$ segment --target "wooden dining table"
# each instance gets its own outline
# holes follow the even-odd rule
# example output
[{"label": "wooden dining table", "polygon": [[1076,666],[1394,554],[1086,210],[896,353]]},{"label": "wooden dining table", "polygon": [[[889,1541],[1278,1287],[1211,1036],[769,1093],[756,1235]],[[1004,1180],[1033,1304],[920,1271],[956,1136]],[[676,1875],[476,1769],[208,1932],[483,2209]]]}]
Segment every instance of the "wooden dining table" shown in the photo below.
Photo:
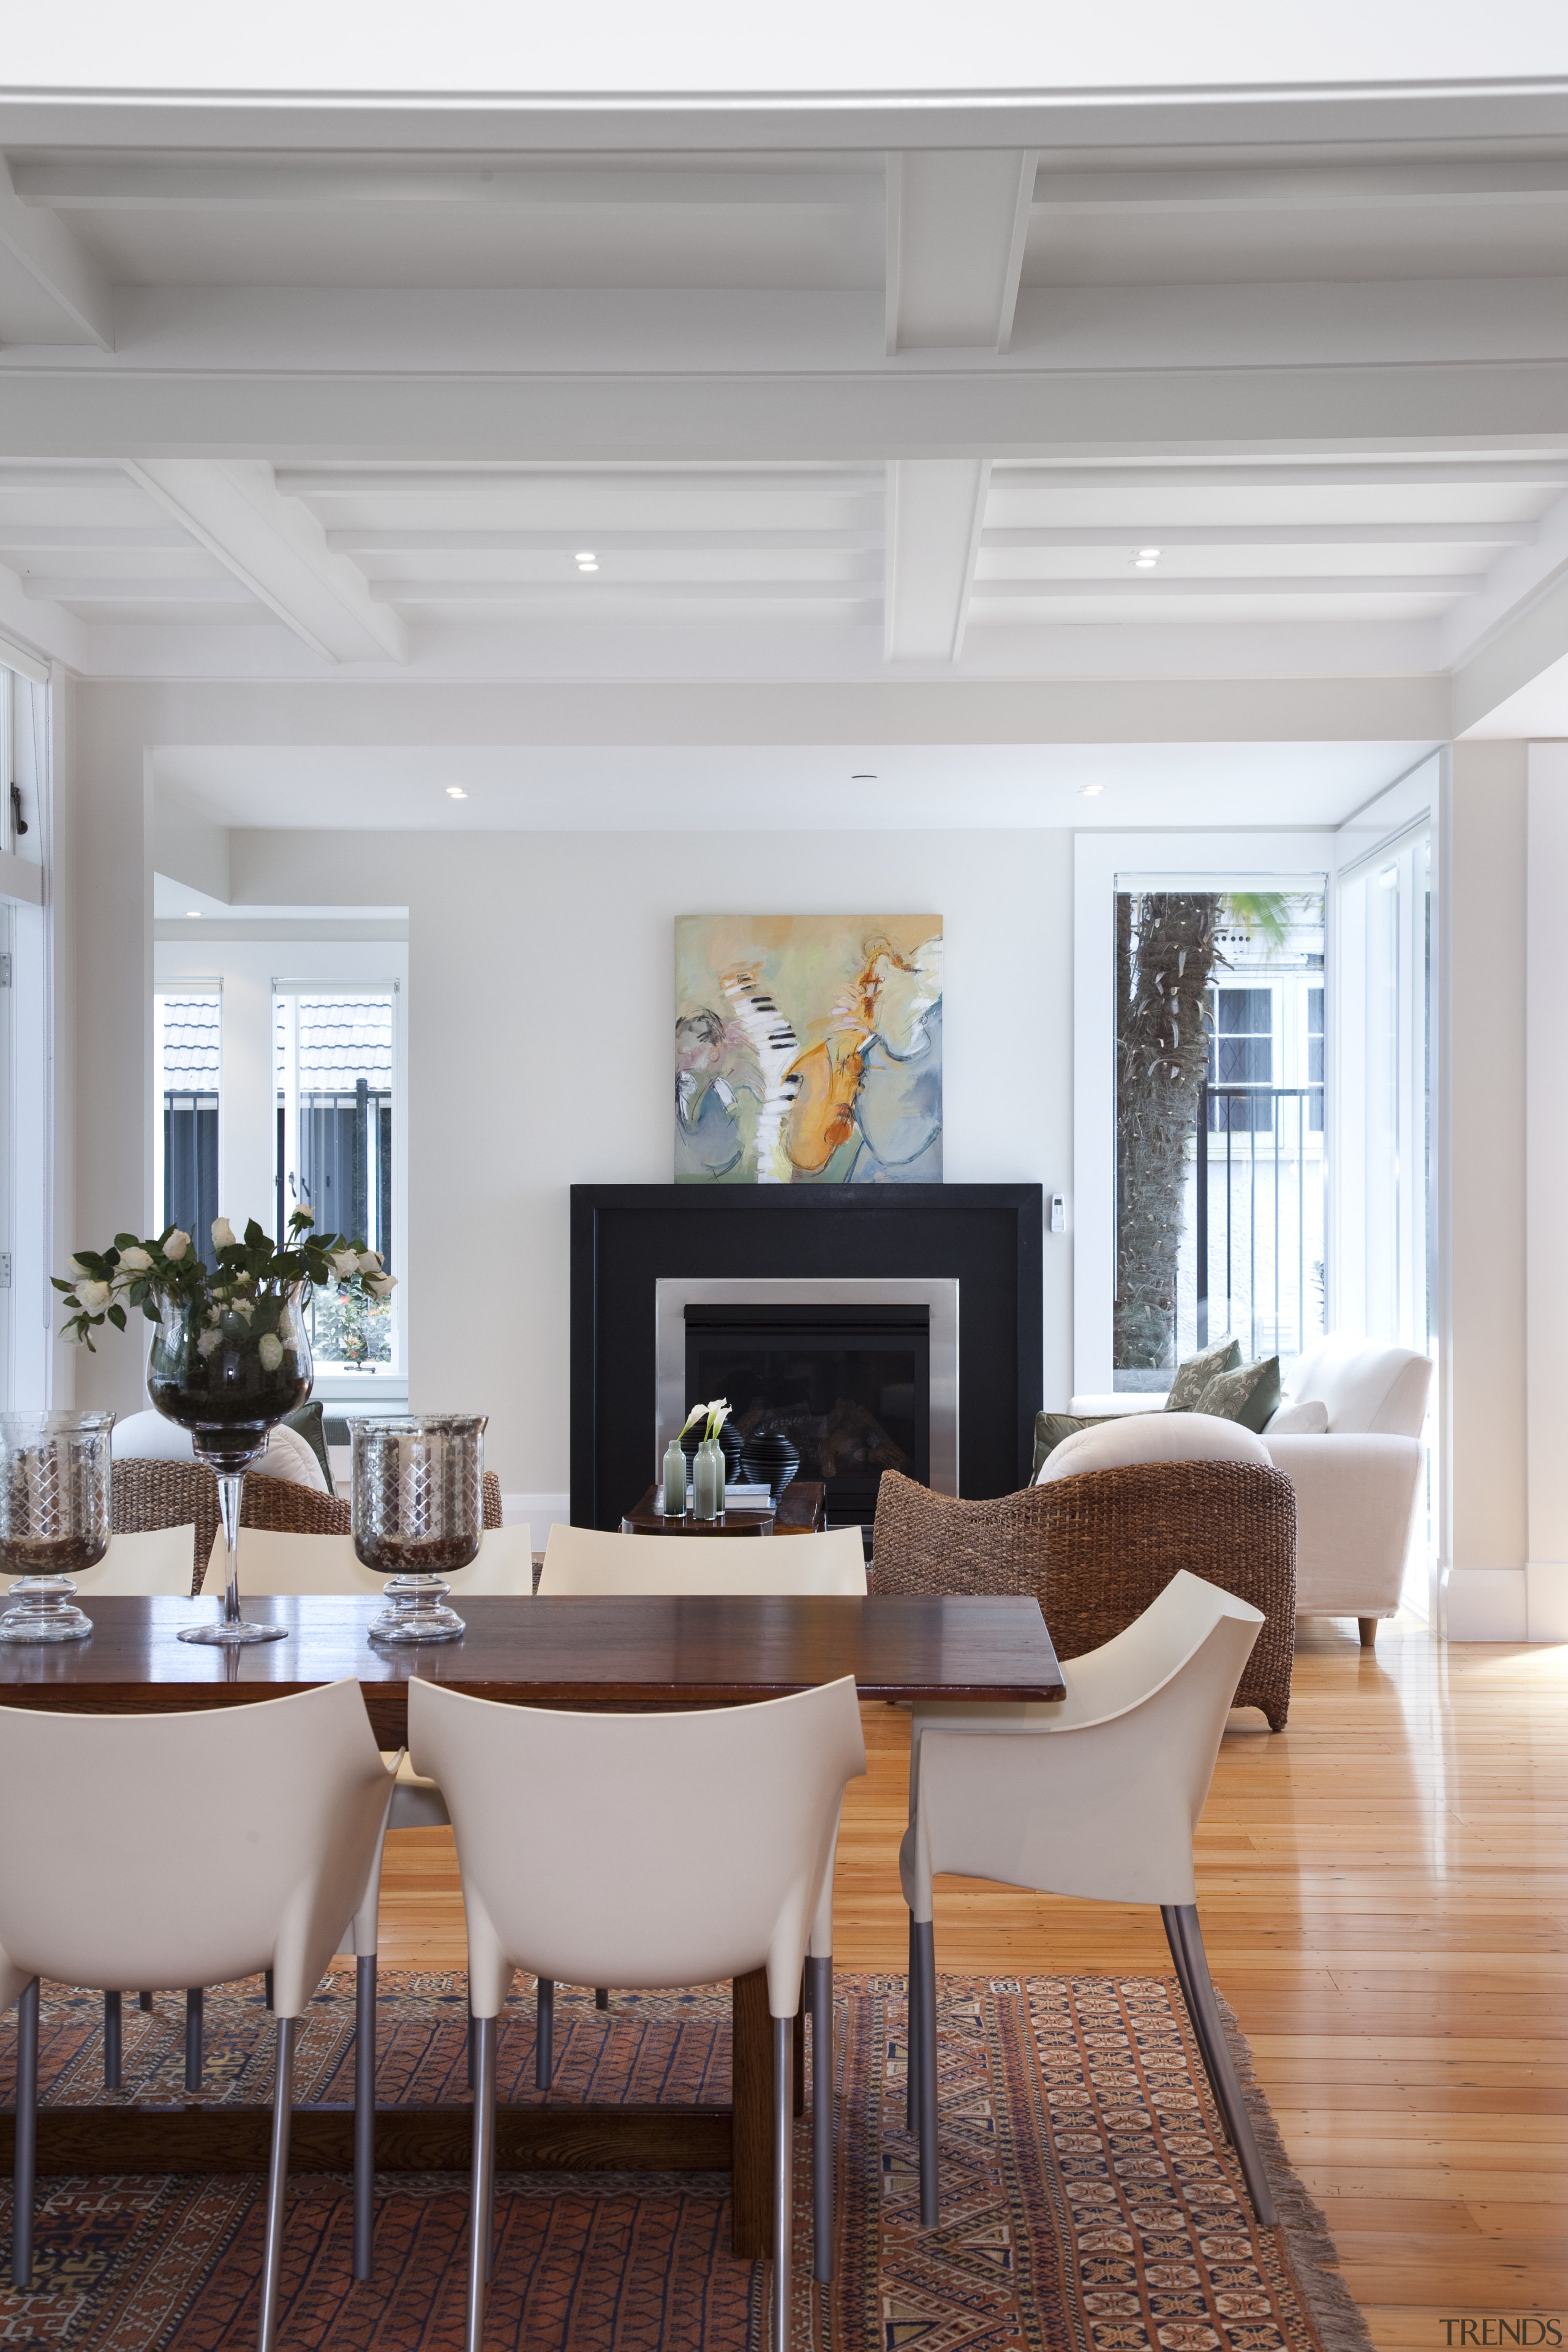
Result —
[{"label": "wooden dining table", "polygon": [[[359,1680],[371,1726],[384,1749],[405,1743],[407,1684],[414,1675],[489,1700],[584,1710],[651,1710],[737,1705],[782,1696],[852,1675],[864,1701],[1053,1701],[1065,1696],[1061,1673],[1037,1602],[1024,1597],[478,1597],[460,1601],[467,1631],[458,1642],[411,1649],[378,1649],[366,1636],[379,1597],[246,1597],[247,1613],[284,1625],[286,1638],[230,1652],[179,1641],[180,1630],[216,1604],[175,1599],[100,1598],[87,1602],[94,1631],[87,1641],[48,1648],[0,1645],[0,1704],[95,1714],[134,1714],[252,1703],[350,1676]],[[733,1981],[732,2105],[586,2105],[540,2100],[498,2108],[499,2170],[731,2170],[733,2251],[750,2258],[771,2252],[772,2052],[765,1970]],[[194,2100],[183,2105],[42,2106],[38,2121],[38,2169],[49,2173],[238,2173],[266,2169],[271,2108]],[[457,2103],[377,2111],[378,2170],[467,2170],[471,2109]],[[300,2170],[349,2170],[353,2153],[353,2107],[303,2105],[295,2111],[290,2163]],[[0,2127],[0,2162],[10,2163],[11,2116]]]}]

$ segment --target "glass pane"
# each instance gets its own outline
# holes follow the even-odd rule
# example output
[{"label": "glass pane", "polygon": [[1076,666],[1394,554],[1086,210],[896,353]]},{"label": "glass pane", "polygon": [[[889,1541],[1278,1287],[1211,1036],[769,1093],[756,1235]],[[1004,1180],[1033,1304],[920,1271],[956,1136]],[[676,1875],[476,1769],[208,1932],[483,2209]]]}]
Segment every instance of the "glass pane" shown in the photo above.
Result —
[{"label": "glass pane", "polygon": [[[338,1233],[379,1253],[385,1271],[394,1272],[392,1176],[394,1044],[392,998],[385,992],[319,992],[277,999],[279,1088],[279,1210],[280,1229],[296,1200],[312,1208],[319,1232]],[[312,1347],[321,1362],[350,1367],[393,1361],[392,1307],[355,1296],[344,1286],[317,1294],[312,1309]],[[289,1130],[296,1138],[290,1164]]]},{"label": "glass pane", "polygon": [[1174,1363],[1230,1330],[1248,1359],[1277,1353],[1292,1359],[1322,1332],[1324,1291],[1323,892],[1320,877],[1259,888],[1119,888],[1117,898],[1117,1233],[1113,1378],[1118,1390],[1164,1389]]},{"label": "glass pane", "polygon": [[216,1265],[211,1241],[211,1225],[219,1213],[218,1189],[219,1087],[221,1066],[221,998],[214,992],[182,995],[163,992],[155,1000],[162,1067],[163,1182],[162,1223],[189,1232],[199,1255],[210,1267]]}]

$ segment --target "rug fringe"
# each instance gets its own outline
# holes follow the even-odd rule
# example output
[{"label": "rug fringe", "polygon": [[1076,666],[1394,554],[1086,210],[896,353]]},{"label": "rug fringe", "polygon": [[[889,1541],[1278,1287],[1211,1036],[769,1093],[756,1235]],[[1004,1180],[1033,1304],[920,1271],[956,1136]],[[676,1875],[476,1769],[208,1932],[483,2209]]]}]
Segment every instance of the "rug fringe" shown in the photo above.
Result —
[{"label": "rug fringe", "polygon": [[1215,1994],[1226,2040],[1275,2200],[1279,2231],[1300,2294],[1324,2352],[1373,2352],[1373,2339],[1363,2315],[1340,2273],[1338,2252],[1326,2220],[1291,2165],[1265,2093],[1258,2081],[1249,2047],[1235,2013],[1222,1995]]}]

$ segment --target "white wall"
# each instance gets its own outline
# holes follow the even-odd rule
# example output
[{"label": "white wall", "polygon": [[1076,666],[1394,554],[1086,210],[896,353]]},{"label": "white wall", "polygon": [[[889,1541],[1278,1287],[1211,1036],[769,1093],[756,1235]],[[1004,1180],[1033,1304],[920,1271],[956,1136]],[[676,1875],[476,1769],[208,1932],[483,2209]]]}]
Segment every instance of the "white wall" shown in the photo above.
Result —
[{"label": "white wall", "polygon": [[[237,832],[230,837],[234,904],[405,904],[409,908],[409,1350],[412,1406],[489,1411],[487,1457],[509,1492],[555,1493],[567,1486],[568,1187],[574,1181],[669,1182],[672,1167],[673,918],[689,911],[940,911],[947,950],[944,1174],[948,1181],[1033,1181],[1067,1192],[1071,1163],[1071,836],[1060,832],[816,835],[699,831],[687,835],[334,835]],[[1046,1234],[1044,1397],[1065,1405],[1070,1383],[1070,1241]]]}]

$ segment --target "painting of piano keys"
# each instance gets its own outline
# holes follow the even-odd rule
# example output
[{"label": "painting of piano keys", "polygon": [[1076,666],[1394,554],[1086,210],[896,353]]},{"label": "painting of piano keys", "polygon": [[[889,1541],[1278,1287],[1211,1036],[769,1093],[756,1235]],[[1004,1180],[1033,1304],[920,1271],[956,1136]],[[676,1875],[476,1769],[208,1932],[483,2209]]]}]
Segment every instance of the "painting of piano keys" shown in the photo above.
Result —
[{"label": "painting of piano keys", "polygon": [[942,923],[940,915],[768,917],[686,916],[676,920],[675,1180],[679,1182],[818,1183],[941,1181],[942,1173]]}]

